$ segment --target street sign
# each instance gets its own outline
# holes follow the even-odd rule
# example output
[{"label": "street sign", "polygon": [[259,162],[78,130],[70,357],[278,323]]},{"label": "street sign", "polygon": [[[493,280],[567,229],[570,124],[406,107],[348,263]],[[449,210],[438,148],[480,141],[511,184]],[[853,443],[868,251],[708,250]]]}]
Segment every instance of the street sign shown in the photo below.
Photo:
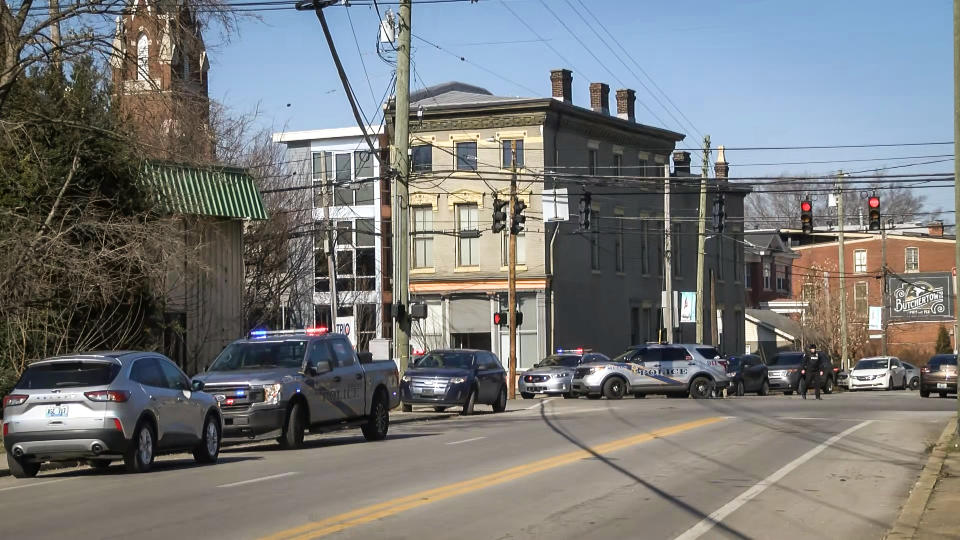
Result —
[{"label": "street sign", "polygon": [[543,217],[545,222],[554,221],[567,221],[569,218],[569,211],[568,192],[567,188],[561,188],[557,189],[544,189],[542,195],[542,203]]}]

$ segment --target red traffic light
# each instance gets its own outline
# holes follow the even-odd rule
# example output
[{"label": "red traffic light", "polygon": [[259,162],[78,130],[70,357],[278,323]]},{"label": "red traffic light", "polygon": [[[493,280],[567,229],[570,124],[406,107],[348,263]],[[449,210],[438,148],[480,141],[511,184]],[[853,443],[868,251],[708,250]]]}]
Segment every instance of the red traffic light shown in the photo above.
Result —
[{"label": "red traffic light", "polygon": [[505,312],[495,312],[493,318],[494,324],[498,326],[504,326],[508,324],[507,315]]},{"label": "red traffic light", "polygon": [[812,209],[812,205],[810,201],[801,201],[801,211],[804,212],[810,212]]},{"label": "red traffic light", "polygon": [[879,208],[880,206],[880,201],[879,197],[875,196],[871,196],[868,200],[868,206],[871,208]]}]

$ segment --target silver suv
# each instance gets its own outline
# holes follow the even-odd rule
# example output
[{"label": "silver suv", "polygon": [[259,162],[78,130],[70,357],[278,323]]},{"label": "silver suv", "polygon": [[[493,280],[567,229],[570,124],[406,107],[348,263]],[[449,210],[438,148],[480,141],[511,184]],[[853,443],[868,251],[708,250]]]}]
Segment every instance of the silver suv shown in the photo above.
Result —
[{"label": "silver suv", "polygon": [[611,399],[619,399],[630,393],[642,398],[647,394],[661,394],[707,398],[713,393],[729,386],[730,380],[726,372],[725,362],[713,346],[693,344],[646,344],[632,347],[611,361],[581,365],[574,373],[572,384],[574,393],[596,399],[602,396]]},{"label": "silver suv", "polygon": [[217,401],[202,391],[204,383],[190,380],[172,361],[158,353],[124,351],[56,357],[32,363],[24,372],[12,392],[3,399],[3,436],[10,473],[19,478],[36,476],[42,462],[83,459],[95,468],[106,469],[112,461],[122,459],[130,472],[144,472],[149,470],[157,453],[185,450],[192,451],[197,463],[212,463],[217,460],[221,443],[222,420]]}]

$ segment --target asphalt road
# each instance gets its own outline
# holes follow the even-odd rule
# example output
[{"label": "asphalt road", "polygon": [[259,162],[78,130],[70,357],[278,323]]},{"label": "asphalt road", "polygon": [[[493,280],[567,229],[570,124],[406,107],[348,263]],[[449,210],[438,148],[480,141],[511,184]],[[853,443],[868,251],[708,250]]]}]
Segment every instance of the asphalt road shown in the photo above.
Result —
[{"label": "asphalt road", "polygon": [[306,449],[283,452],[270,442],[225,450],[218,465],[197,467],[185,456],[163,457],[151,474],[129,475],[117,464],[104,474],[86,468],[45,472],[32,480],[0,479],[0,529],[4,538],[327,538],[441,539],[560,538],[879,538],[891,526],[956,403],[953,399],[921,399],[914,391],[830,395],[820,402],[779,395],[711,400],[649,398],[642,400],[533,400],[510,402],[510,412],[480,415],[393,426],[386,441],[368,444],[354,431],[310,438]]}]

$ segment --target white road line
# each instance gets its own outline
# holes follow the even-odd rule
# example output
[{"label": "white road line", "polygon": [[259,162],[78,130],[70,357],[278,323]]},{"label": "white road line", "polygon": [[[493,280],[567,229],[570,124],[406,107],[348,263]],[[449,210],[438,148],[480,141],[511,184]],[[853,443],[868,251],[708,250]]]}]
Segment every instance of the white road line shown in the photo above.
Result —
[{"label": "white road line", "polygon": [[723,506],[677,537],[676,540],[693,540],[705,534],[729,515],[776,483],[788,474],[843,438],[873,422],[868,420],[854,426],[832,437],[786,465],[750,488],[746,491]]},{"label": "white road line", "polygon": [[542,406],[554,400],[556,398],[548,398],[541,400],[539,403],[523,409],[521,410],[531,410]]},{"label": "white road line", "polygon": [[226,488],[249,484],[258,482],[280,478],[294,475],[299,474],[296,472],[289,472],[268,476],[232,483],[216,486],[219,488]]},{"label": "white road line", "polygon": [[454,445],[475,441],[487,438],[482,436],[481,437],[477,437],[463,440],[459,441],[451,442],[446,443],[446,445]]},{"label": "white road line", "polygon": [[18,489],[41,486],[61,482],[73,479],[71,478],[67,478],[65,479],[61,479],[42,482],[13,486],[12,487],[0,488],[0,492]]}]

